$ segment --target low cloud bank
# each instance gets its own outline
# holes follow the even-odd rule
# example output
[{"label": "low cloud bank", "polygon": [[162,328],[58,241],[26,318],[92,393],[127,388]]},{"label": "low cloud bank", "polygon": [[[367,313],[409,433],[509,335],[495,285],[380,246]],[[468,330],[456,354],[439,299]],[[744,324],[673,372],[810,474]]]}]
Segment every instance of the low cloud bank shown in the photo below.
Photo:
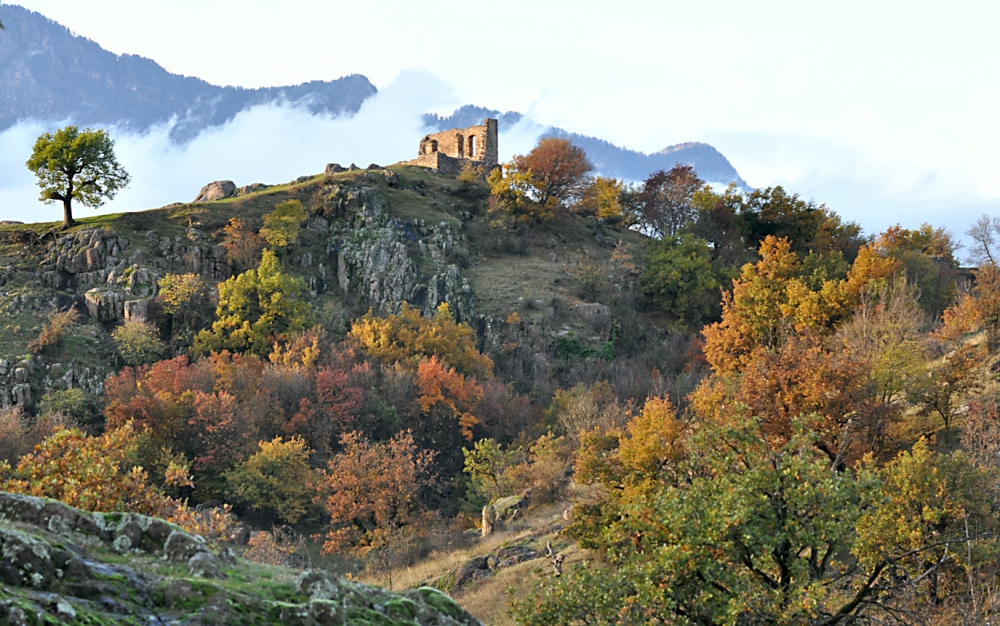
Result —
[{"label": "low cloud bank", "polygon": [[[419,139],[426,133],[421,116],[428,110],[457,105],[451,86],[427,72],[405,72],[365,103],[354,117],[314,116],[303,108],[287,105],[266,105],[242,112],[226,125],[206,130],[188,144],[179,145],[169,141],[170,123],[141,134],[124,133],[115,128],[109,129],[116,142],[117,158],[133,177],[133,182],[112,201],[96,211],[80,206],[75,214],[81,216],[141,210],[194,199],[202,185],[215,180],[232,180],[239,186],[257,182],[275,184],[322,171],[326,163],[355,164],[362,168],[372,163],[384,165],[415,158]],[[24,164],[38,135],[72,122],[68,120],[58,123],[24,122],[0,134],[0,220],[55,221],[61,218],[61,207],[39,203],[36,181]],[[546,127],[526,121],[501,134],[501,158],[530,150]]]},{"label": "low cloud bank", "polygon": [[[244,111],[227,124],[206,131],[184,146],[169,141],[170,124],[136,135],[109,128],[117,142],[117,157],[134,178],[131,186],[98,211],[79,206],[77,216],[140,210],[192,200],[203,185],[214,180],[232,180],[238,185],[287,182],[299,176],[321,172],[327,162],[386,165],[415,157],[419,138],[426,133],[421,116],[427,111],[451,111],[459,104],[451,86],[430,73],[408,71],[367,101],[354,117],[321,117],[290,105],[268,105]],[[845,219],[859,222],[869,234],[896,223],[913,228],[924,222],[947,227],[960,237],[980,213],[1000,214],[1000,194],[984,191],[986,176],[958,152],[945,158],[938,151],[899,146],[894,150],[818,136],[766,132],[716,132],[702,138],[720,150],[751,185],[780,185],[829,206]],[[37,136],[71,122],[58,123],[25,122],[0,133],[0,220],[55,221],[61,219],[61,208],[39,202],[37,185],[25,165]],[[525,119],[500,134],[500,158],[529,151],[549,127]]]}]

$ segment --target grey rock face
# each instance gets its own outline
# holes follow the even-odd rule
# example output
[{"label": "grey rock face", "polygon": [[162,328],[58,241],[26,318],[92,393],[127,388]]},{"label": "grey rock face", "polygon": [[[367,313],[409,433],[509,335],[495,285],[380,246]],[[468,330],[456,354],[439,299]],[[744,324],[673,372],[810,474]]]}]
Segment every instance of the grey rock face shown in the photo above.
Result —
[{"label": "grey rock face", "polygon": [[90,315],[102,323],[116,323],[124,320],[124,304],[125,300],[123,295],[113,290],[95,288],[85,294],[86,305]]},{"label": "grey rock face", "polygon": [[125,301],[123,307],[124,321],[145,322],[148,320],[151,299],[143,299],[141,300],[133,300]]},{"label": "grey rock face", "polygon": [[202,188],[198,195],[192,202],[207,202],[219,200],[233,196],[236,192],[236,187],[233,181],[226,180],[222,181],[217,181],[210,183]]},{"label": "grey rock face", "polygon": [[[440,303],[446,302],[457,319],[464,322],[473,318],[474,299],[469,285],[456,264],[447,261],[465,243],[459,225],[444,223],[429,227],[421,220],[403,221],[390,217],[385,200],[376,188],[336,190],[329,196],[338,214],[346,214],[352,228],[336,230],[330,236],[330,250],[337,250],[337,280],[342,290],[362,296],[373,306],[391,313],[398,312],[404,302],[422,310],[425,315],[432,314]],[[421,257],[429,260],[434,269],[433,273],[419,271],[417,261]]]}]

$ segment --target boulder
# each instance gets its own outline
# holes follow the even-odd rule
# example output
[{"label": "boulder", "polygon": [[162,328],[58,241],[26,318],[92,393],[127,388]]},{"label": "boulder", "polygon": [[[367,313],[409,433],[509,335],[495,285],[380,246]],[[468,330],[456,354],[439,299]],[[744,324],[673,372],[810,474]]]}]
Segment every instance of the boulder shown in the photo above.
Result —
[{"label": "boulder", "polygon": [[340,164],[336,163],[331,163],[326,165],[324,172],[327,175],[338,173],[345,171],[345,170]]},{"label": "boulder", "polygon": [[269,186],[261,183],[255,183],[239,188],[237,195],[242,196],[257,192],[265,189]]},{"label": "boulder", "polygon": [[208,548],[204,542],[199,538],[183,532],[175,530],[169,535],[163,548],[164,552],[163,558],[170,562],[187,562],[198,553],[208,553]]},{"label": "boulder", "polygon": [[133,266],[133,271],[129,276],[126,289],[130,295],[140,298],[150,298],[156,295],[157,291],[157,278],[148,268]]},{"label": "boulder", "polygon": [[124,318],[124,298],[120,293],[110,290],[96,288],[89,291],[85,294],[85,300],[88,311],[97,321],[107,324],[121,322]]},{"label": "boulder", "polygon": [[217,181],[210,183],[202,188],[198,195],[193,202],[207,202],[214,201],[230,197],[236,194],[236,186],[232,181],[227,180],[223,181]]},{"label": "boulder", "polygon": [[149,310],[151,299],[142,299],[140,300],[130,300],[124,302],[124,321],[147,322],[149,315]]},{"label": "boulder", "polygon": [[459,589],[469,583],[493,575],[488,565],[488,557],[477,557],[467,561],[458,567],[454,576],[453,589]]},{"label": "boulder", "polygon": [[482,536],[485,537],[500,529],[505,525],[513,521],[528,504],[528,499],[524,496],[509,496],[496,500],[493,504],[485,506],[482,511]]},{"label": "boulder", "polygon": [[323,217],[317,216],[313,216],[306,222],[306,229],[319,232],[327,232],[330,228],[329,221]]},{"label": "boulder", "polygon": [[197,553],[189,559],[187,563],[191,576],[203,578],[226,578],[226,575],[221,571],[218,561],[214,555],[206,551]]},{"label": "boulder", "polygon": [[31,387],[27,384],[18,384],[11,389],[12,400],[15,405],[24,406],[29,404],[31,399]]}]

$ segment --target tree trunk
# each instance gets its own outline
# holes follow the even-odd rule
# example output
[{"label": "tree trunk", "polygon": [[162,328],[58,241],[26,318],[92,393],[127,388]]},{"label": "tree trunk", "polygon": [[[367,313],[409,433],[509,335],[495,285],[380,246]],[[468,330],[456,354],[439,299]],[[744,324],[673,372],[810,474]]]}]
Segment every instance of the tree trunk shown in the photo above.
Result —
[{"label": "tree trunk", "polygon": [[63,224],[62,228],[65,230],[76,224],[76,223],[72,216],[71,201],[71,197],[68,197],[63,200],[64,217],[63,220]]}]

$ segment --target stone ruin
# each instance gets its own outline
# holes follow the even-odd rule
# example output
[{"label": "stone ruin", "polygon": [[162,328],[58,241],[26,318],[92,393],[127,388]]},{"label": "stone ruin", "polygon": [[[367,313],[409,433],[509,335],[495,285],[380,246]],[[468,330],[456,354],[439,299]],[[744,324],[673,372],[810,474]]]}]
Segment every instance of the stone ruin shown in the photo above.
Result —
[{"label": "stone ruin", "polygon": [[457,174],[468,163],[485,167],[488,171],[494,169],[498,164],[498,123],[496,119],[486,118],[482,124],[463,129],[451,129],[428,135],[421,139],[417,158],[407,164],[430,168],[440,173]]}]

